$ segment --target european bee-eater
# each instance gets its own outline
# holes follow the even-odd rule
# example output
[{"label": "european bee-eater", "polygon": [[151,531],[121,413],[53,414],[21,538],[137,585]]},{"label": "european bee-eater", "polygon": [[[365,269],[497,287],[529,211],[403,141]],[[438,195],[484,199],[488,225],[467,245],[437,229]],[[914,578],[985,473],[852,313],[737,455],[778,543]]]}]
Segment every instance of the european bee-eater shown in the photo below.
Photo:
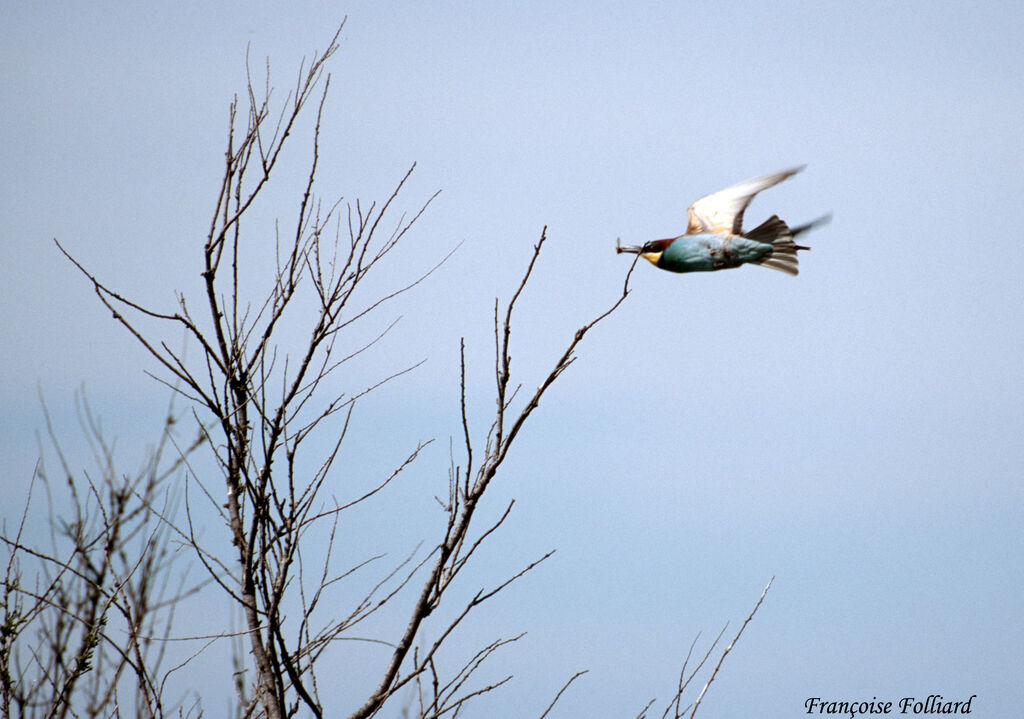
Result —
[{"label": "european bee-eater", "polygon": [[616,246],[617,252],[637,253],[659,268],[678,273],[727,269],[751,262],[794,275],[798,274],[798,251],[811,248],[794,243],[794,237],[829,219],[829,215],[792,229],[775,214],[754,229],[744,232],[742,226],[744,212],[757,193],[779,183],[802,170],[802,166],[749,180],[700,198],[688,207],[688,224],[686,232],[678,237],[651,241],[641,246]]}]

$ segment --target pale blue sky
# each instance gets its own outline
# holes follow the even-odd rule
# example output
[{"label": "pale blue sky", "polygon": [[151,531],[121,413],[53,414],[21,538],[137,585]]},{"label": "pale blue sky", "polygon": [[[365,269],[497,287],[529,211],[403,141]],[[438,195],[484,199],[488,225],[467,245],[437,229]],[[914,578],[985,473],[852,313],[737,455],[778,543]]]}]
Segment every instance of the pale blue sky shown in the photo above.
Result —
[{"label": "pale blue sky", "polygon": [[[410,210],[443,190],[385,279],[401,283],[464,242],[444,269],[391,311],[404,317],[380,354],[357,370],[351,385],[426,357],[424,367],[365,402],[357,415],[372,445],[356,456],[370,467],[402,459],[419,438],[439,438],[417,472],[427,497],[444,487],[448,436],[457,433],[458,338],[467,337],[474,416],[481,426],[490,410],[492,298],[509,295],[544,224],[550,240],[523,305],[514,364],[527,388],[537,383],[575,328],[613,301],[629,262],[613,246],[680,234],[690,201],[748,177],[806,162],[806,171],[754,200],[748,224],[776,213],[796,224],[832,210],[834,222],[808,236],[798,279],[755,267],[683,277],[639,266],[627,304],[585,339],[575,363],[535,414],[494,490],[493,510],[513,496],[517,506],[466,591],[558,547],[558,554],[481,613],[465,632],[466,645],[529,630],[501,661],[518,680],[479,710],[481,716],[536,715],[575,670],[592,670],[564,697],[559,716],[634,716],[652,695],[666,701],[692,635],[742,621],[772,574],[776,583],[705,701],[702,716],[797,717],[807,696],[855,699],[975,695],[976,717],[1011,716],[1021,701],[1024,420],[1021,198],[1024,194],[1024,7],[1019,2],[781,3],[299,3],[292,6],[186,3],[169,6],[6,4],[0,11],[0,216],[3,220],[2,472],[5,492],[17,494],[32,474],[39,385],[63,427],[73,426],[71,392],[83,382],[129,465],[137,459],[143,417],[158,423],[167,394],[142,372],[152,367],[51,244],[53,236],[115,286],[147,303],[170,308],[174,289],[195,290],[201,258],[198,251],[218,184],[230,96],[243,90],[245,45],[257,69],[268,55],[280,94],[293,83],[299,60],[324,44],[347,14],[324,123],[321,193],[382,199],[414,160],[418,165],[402,208]],[[279,216],[289,218],[298,188],[283,184]],[[300,172],[309,147],[299,142],[284,173]],[[273,239],[268,225],[254,227],[254,241]]]}]

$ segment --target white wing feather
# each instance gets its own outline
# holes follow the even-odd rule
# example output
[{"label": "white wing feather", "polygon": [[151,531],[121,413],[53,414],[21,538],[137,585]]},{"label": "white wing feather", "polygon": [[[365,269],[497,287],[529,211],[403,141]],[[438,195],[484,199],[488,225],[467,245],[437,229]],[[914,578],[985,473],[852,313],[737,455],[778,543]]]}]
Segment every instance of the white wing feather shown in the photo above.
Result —
[{"label": "white wing feather", "polygon": [[688,225],[686,234],[710,233],[723,234],[741,234],[743,215],[746,208],[757,193],[779,183],[802,170],[804,165],[775,173],[751,179],[700,198],[688,207]]}]

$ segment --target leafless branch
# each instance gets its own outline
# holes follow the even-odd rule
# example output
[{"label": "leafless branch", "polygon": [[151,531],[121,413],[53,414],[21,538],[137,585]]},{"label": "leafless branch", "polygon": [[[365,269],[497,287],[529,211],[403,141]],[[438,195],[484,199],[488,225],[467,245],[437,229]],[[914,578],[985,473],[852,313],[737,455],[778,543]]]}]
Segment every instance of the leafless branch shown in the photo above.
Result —
[{"label": "leafless branch", "polygon": [[575,680],[584,674],[588,673],[588,670],[581,670],[574,674],[560,689],[552,701],[538,719],[545,719],[557,703],[564,693]]},{"label": "leafless branch", "polygon": [[[479,502],[504,460],[520,429],[537,406],[545,391],[572,362],[575,349],[587,332],[617,309],[628,295],[631,268],[624,282],[622,293],[612,305],[576,331],[555,366],[542,381],[534,394],[513,421],[508,433],[504,432],[506,412],[509,406],[510,348],[513,308],[526,286],[547,237],[545,228],[535,246],[526,270],[506,308],[503,321],[499,323],[498,302],[495,311],[496,381],[496,417],[485,443],[484,455],[476,469],[476,479],[471,483],[473,449],[465,408],[466,385],[465,376],[464,343],[460,347],[460,391],[463,429],[467,451],[467,464],[464,483],[460,489],[454,478],[447,507],[448,517],[446,533],[433,566],[412,609],[407,627],[395,645],[395,649],[376,689],[362,706],[351,714],[351,719],[361,719],[371,716],[399,688],[427,668],[439,644],[435,642],[405,678],[400,678],[400,671],[423,622],[438,606],[445,590],[464,567],[467,560],[479,544],[504,521],[508,511],[462,555],[460,551],[468,535]],[[492,592],[478,594],[441,634],[441,641],[450,634],[470,609],[506,586],[508,582]]]},{"label": "leafless branch", "polygon": [[764,589],[753,609],[743,623],[733,639],[723,652],[718,661],[711,674],[694,703],[690,716],[691,719],[695,716],[696,712],[708,689],[715,678],[725,658],[735,645],[746,627],[753,618],[764,599],[774,580],[774,575]]}]

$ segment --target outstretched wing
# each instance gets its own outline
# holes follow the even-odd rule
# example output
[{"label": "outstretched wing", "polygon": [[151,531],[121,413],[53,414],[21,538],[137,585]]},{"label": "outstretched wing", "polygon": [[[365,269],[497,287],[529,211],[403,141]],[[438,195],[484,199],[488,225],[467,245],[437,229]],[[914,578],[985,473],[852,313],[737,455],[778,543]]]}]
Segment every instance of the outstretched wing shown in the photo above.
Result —
[{"label": "outstretched wing", "polygon": [[757,193],[782,181],[802,170],[804,165],[775,173],[751,179],[700,198],[688,207],[688,225],[686,234],[710,233],[725,234],[741,234],[744,211]]}]

